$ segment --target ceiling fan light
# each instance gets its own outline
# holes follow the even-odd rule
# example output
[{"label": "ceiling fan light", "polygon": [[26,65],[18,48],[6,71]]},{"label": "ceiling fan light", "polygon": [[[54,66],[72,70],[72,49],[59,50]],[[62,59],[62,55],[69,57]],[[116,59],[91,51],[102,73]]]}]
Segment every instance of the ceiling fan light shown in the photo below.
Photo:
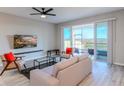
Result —
[{"label": "ceiling fan light", "polygon": [[41,18],[46,18],[46,15],[41,15]]}]

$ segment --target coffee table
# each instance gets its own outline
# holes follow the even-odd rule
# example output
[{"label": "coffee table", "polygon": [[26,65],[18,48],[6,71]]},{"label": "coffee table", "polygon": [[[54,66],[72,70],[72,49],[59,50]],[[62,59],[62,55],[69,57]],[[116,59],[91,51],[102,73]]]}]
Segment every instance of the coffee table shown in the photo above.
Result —
[{"label": "coffee table", "polygon": [[36,63],[38,63],[38,67],[40,70],[40,67],[41,63],[45,63],[43,62],[49,63],[49,60],[47,56],[43,57],[37,59],[34,59],[33,66],[34,64],[34,68],[36,68]]},{"label": "coffee table", "polygon": [[56,56],[44,56],[46,57],[37,58],[39,59],[34,59],[33,65],[34,63],[34,70],[36,67],[36,63],[38,63],[38,67],[40,70],[41,67],[39,66],[43,63],[47,63],[48,67],[49,65],[49,64],[54,62],[55,64],[56,62]]}]

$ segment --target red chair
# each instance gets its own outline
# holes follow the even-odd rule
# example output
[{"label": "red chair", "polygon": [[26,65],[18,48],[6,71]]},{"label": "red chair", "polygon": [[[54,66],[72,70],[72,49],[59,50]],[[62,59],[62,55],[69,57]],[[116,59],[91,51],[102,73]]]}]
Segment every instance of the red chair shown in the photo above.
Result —
[{"label": "red chair", "polygon": [[61,55],[60,60],[60,62],[62,58],[69,59],[71,55],[72,57],[73,55],[73,48],[66,48],[66,51],[62,51],[62,55]]},{"label": "red chair", "polygon": [[[5,70],[15,69],[18,69],[19,73],[20,72],[19,68],[16,62],[18,58],[14,56],[12,52],[6,54],[5,53],[3,57],[5,58],[1,61],[6,62],[6,64],[0,75],[2,75]],[[14,68],[10,68],[8,69],[8,66],[13,63],[14,63],[15,65],[15,67]]]},{"label": "red chair", "polygon": [[68,54],[72,55],[73,50],[72,52],[72,50],[74,49],[70,48],[66,48],[66,54]]}]

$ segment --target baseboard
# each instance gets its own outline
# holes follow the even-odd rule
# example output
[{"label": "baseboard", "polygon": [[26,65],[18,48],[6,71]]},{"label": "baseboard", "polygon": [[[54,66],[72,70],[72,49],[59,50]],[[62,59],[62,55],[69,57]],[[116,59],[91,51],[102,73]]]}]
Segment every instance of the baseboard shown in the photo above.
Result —
[{"label": "baseboard", "polygon": [[112,63],[115,65],[124,66],[124,64],[120,63]]}]

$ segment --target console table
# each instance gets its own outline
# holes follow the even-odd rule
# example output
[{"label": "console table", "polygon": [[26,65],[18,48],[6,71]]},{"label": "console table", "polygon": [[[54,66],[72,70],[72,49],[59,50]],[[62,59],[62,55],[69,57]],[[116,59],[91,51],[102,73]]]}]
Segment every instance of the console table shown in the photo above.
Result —
[{"label": "console table", "polygon": [[60,50],[58,49],[54,49],[52,50],[48,50],[47,52],[47,56],[53,60],[54,62],[58,62],[56,60],[56,58],[60,57]]},{"label": "console table", "polygon": [[14,53],[14,55],[16,55],[27,54],[31,53],[40,52],[44,50],[33,50],[35,51],[30,51],[24,52]]}]

